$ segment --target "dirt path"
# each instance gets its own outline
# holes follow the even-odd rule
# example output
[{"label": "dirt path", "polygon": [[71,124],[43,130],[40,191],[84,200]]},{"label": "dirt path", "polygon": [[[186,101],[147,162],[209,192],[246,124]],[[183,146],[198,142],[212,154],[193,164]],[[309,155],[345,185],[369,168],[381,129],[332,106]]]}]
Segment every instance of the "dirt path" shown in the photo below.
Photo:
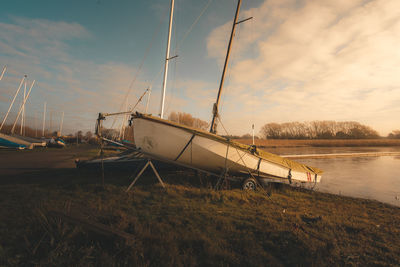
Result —
[{"label": "dirt path", "polygon": [[30,150],[0,150],[0,177],[11,175],[18,175],[27,172],[40,171],[45,169],[68,168],[75,168],[74,160],[78,157],[91,149],[95,149],[93,147],[83,146],[78,147],[69,147],[65,149],[50,148]]}]

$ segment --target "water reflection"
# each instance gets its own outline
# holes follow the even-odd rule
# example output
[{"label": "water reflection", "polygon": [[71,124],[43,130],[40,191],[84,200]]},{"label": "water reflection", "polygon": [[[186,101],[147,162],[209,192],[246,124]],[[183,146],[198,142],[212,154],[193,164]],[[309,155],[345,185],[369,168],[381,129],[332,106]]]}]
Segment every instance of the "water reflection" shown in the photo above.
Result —
[{"label": "water reflection", "polygon": [[324,159],[298,159],[297,161],[308,165],[315,166],[324,170],[323,178],[320,184],[317,185],[316,190],[349,196],[373,199],[399,206],[400,206],[400,156],[382,156],[380,157],[326,158]]}]

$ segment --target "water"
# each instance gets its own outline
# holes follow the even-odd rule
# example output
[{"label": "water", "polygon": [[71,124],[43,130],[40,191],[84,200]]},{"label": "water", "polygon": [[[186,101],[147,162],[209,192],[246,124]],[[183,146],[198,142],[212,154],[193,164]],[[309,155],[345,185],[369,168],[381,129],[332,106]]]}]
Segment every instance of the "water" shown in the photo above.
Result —
[{"label": "water", "polygon": [[[321,183],[318,184],[315,189],[322,192],[326,192],[348,196],[372,199],[398,206],[400,206],[400,156],[380,156],[378,157],[357,157],[335,158],[305,159],[296,159],[296,161],[312,166],[318,167],[324,171]],[[379,152],[400,152],[400,148],[396,147],[361,147],[353,148],[349,147],[337,148],[284,148],[268,149],[268,151],[282,155],[295,154],[317,154],[340,153]]]}]

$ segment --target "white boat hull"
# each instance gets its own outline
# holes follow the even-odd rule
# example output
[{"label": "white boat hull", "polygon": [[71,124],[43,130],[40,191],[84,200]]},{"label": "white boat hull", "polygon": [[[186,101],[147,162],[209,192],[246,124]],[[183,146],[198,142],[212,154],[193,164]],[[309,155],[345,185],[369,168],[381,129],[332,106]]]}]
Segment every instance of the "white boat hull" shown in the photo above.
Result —
[{"label": "white boat hull", "polygon": [[322,176],[313,173],[296,171],[267,160],[256,155],[238,148],[230,146],[228,142],[222,142],[200,135],[195,135],[190,131],[159,122],[138,117],[134,119],[134,137],[136,146],[145,152],[149,153],[158,157],[163,158],[181,163],[218,174],[223,173],[226,168],[230,175],[248,175],[249,171],[254,175],[266,181],[278,181],[283,179],[288,182],[289,175],[291,181],[304,182],[319,182]]}]

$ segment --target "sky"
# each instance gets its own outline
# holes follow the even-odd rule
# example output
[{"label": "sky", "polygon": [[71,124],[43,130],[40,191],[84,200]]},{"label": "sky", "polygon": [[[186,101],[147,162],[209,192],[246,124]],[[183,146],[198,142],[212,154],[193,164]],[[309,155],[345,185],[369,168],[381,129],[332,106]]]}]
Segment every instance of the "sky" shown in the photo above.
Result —
[{"label": "sky", "polygon": [[[398,66],[400,59],[400,2],[396,0],[324,0],[243,0],[239,17],[252,19],[237,26],[220,106],[221,120],[229,135],[251,133],[251,124],[255,124],[256,134],[265,123],[320,120],[355,121],[371,126],[384,136],[400,127],[400,72]],[[65,113],[63,133],[93,131],[98,112],[117,112],[127,107],[133,107],[146,88],[152,87],[148,113],[159,114],[160,99],[167,35],[170,0],[110,0],[62,1],[43,0],[29,1],[16,0],[2,2],[0,12],[0,67],[7,66],[6,73],[0,83],[0,119],[4,117],[21,79],[25,73],[28,77],[27,86],[36,81],[26,106],[26,121],[28,125],[41,128],[44,101],[47,105],[46,128],[58,131],[63,111]],[[173,111],[185,112],[209,122],[219,84],[233,17],[237,4],[236,0],[175,0],[171,55],[179,55],[170,61],[167,87],[166,114]],[[22,90],[7,121],[12,124],[22,100]],[[117,128],[120,122],[108,117],[107,123]],[[137,107],[140,112],[145,111],[147,97]],[[220,125],[220,134],[227,134]]]}]

